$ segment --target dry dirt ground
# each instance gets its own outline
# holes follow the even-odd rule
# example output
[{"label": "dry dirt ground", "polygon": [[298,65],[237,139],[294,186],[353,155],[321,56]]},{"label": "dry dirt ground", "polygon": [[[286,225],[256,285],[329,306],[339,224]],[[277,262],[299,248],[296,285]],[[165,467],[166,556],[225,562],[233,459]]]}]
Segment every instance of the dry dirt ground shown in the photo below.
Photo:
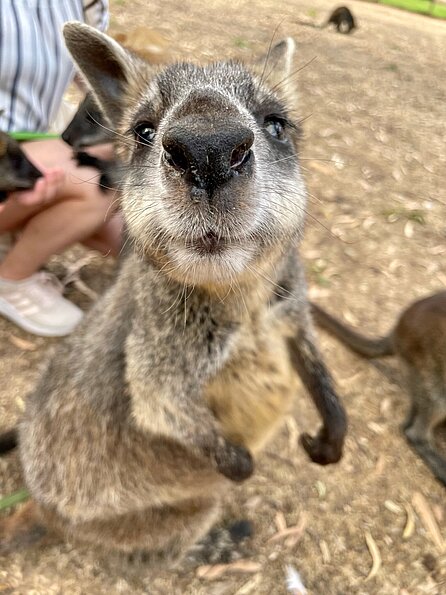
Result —
[{"label": "dry dirt ground", "polygon": [[[228,55],[246,59],[268,46],[275,26],[281,23],[277,36],[291,35],[298,41],[298,63],[302,66],[316,57],[297,77],[305,135],[301,150],[310,196],[308,224],[304,248],[312,297],[370,333],[386,332],[401,308],[411,300],[446,286],[445,168],[446,164],[446,89],[444,70],[446,50],[446,23],[371,4],[348,2],[361,25],[352,37],[302,25],[300,21],[321,23],[333,7],[332,2],[317,0],[312,2],[211,0],[112,0],[111,30],[118,31],[144,23],[162,32],[178,55],[200,59]],[[319,421],[304,392],[298,398],[293,417],[259,460],[255,477],[237,490],[227,508],[227,517],[247,517],[255,523],[256,535],[250,547],[251,559],[240,574],[228,568],[211,581],[192,572],[149,575],[145,568],[111,556],[98,558],[94,552],[67,545],[0,558],[0,593],[79,594],[118,593],[236,595],[285,593],[285,566],[291,564],[299,571],[310,594],[364,594],[405,595],[446,593],[446,521],[445,492],[406,444],[399,430],[409,404],[397,363],[390,361],[376,367],[355,357],[324,335],[320,341],[349,413],[350,429],[344,458],[339,465],[324,469],[310,463],[296,442],[300,430],[314,430]],[[19,413],[25,397],[37,377],[39,365],[51,341],[31,337],[1,319],[0,324],[0,425],[7,428]],[[97,257],[81,271],[85,281],[99,291],[110,281],[113,266]],[[0,492],[4,495],[21,486],[16,455],[0,461]],[[284,525],[295,528],[292,539],[269,540]],[[375,576],[366,580],[378,551],[383,563]],[[89,300],[73,290],[72,297],[87,308]],[[63,272],[62,264],[56,261],[55,270]]]}]

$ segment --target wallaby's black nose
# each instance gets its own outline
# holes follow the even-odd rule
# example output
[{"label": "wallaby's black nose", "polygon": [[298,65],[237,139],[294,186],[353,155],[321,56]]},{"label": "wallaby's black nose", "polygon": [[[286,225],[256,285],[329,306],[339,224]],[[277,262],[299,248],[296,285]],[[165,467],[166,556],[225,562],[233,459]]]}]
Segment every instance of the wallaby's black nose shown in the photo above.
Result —
[{"label": "wallaby's black nose", "polygon": [[243,171],[252,159],[251,147],[254,141],[254,134],[250,129],[237,122],[223,123],[219,125],[208,122],[194,122],[186,120],[173,126],[165,133],[162,140],[165,162],[171,167],[185,175],[186,179],[194,186],[206,190],[210,196],[217,187],[225,183],[233,176]]}]

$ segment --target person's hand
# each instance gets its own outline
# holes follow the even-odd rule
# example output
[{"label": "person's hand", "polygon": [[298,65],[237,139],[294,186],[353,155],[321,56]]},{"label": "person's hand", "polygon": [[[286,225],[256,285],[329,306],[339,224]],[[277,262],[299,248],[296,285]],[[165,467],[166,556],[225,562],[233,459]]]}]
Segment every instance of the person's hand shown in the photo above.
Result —
[{"label": "person's hand", "polygon": [[7,200],[15,200],[21,204],[29,206],[43,204],[53,201],[62,187],[65,179],[65,173],[63,169],[59,168],[54,168],[46,169],[39,166],[39,169],[43,172],[43,177],[38,179],[33,189],[24,191],[18,191],[10,193]]}]

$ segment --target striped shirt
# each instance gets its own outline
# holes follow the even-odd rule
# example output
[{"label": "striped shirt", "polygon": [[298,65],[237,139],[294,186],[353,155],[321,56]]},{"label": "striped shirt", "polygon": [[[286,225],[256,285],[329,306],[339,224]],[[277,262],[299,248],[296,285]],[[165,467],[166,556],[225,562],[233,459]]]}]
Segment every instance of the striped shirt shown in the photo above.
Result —
[{"label": "striped shirt", "polygon": [[74,66],[69,54],[65,47],[62,33],[63,23],[74,20],[84,22],[104,31],[108,23],[108,0],[0,0],[0,113],[0,130],[46,132],[57,113],[64,94],[74,75]]}]

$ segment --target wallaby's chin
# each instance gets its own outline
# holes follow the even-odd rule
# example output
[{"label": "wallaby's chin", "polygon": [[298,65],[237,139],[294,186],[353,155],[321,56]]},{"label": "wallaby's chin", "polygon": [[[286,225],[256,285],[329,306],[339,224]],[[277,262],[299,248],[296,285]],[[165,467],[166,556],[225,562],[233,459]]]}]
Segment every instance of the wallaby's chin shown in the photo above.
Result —
[{"label": "wallaby's chin", "polygon": [[230,246],[226,245],[214,250],[205,250],[197,247],[193,248],[183,247],[172,248],[168,250],[168,257],[172,265],[170,269],[172,276],[186,284],[199,285],[214,285],[223,286],[236,282],[238,277],[248,270],[256,255],[255,246]]}]

